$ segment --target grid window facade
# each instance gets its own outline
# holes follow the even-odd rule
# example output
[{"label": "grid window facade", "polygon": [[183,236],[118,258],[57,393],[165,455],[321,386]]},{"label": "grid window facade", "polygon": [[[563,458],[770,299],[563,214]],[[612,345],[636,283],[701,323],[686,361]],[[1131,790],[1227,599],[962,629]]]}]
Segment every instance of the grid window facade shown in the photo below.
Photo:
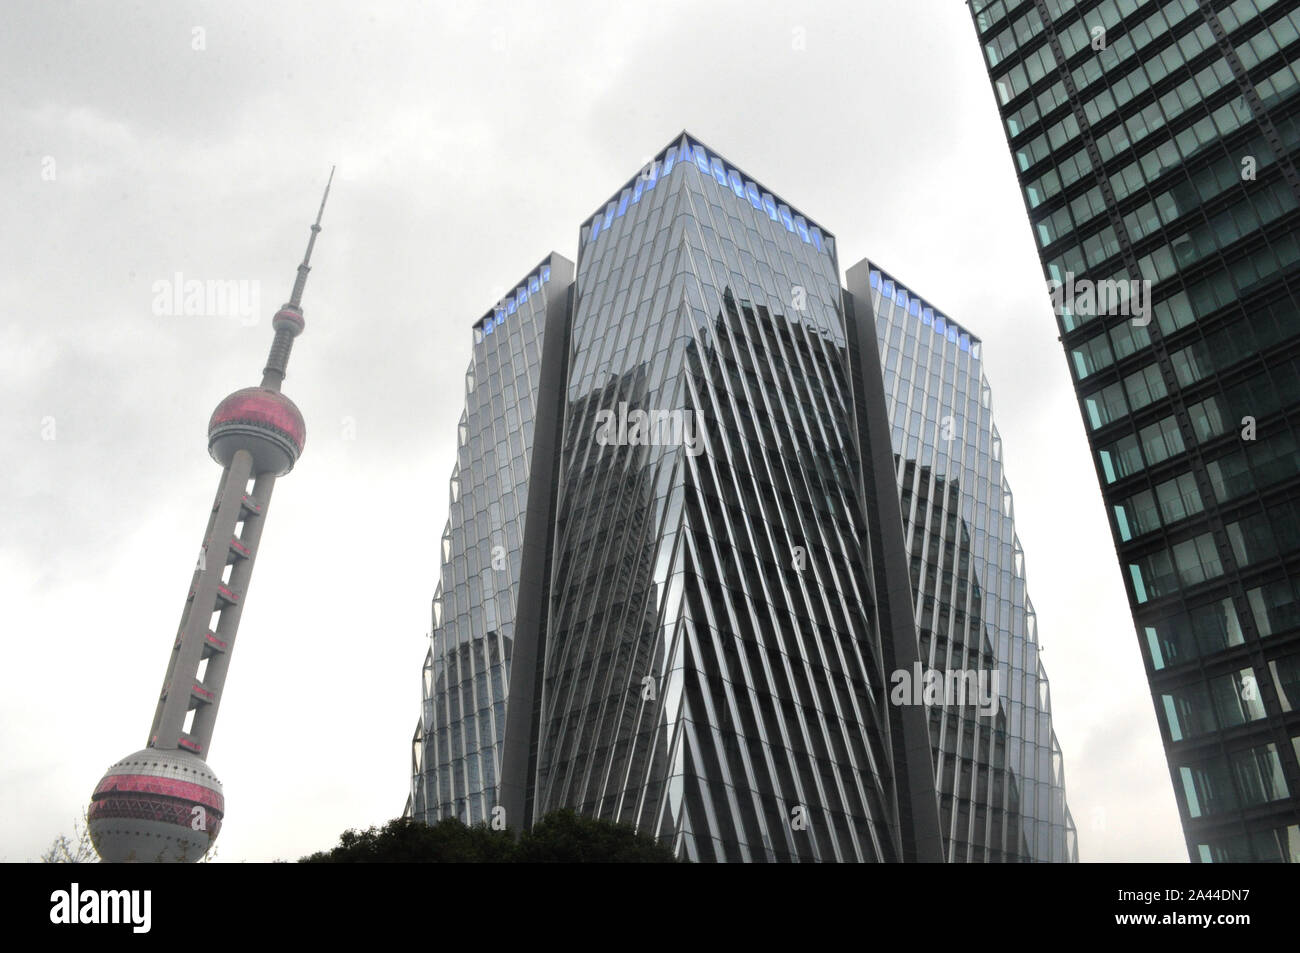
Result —
[{"label": "grid window facade", "polygon": [[[1300,726],[1269,673],[1294,652],[1297,638],[1293,580],[1300,571],[1296,442],[1300,411],[1300,183],[1295,164],[1300,128],[1300,2],[1280,0],[974,0],[971,8],[1074,377],[1148,672],[1192,860],[1296,860],[1296,825],[1300,818],[1300,768],[1292,741]],[[1102,305],[1092,290],[1106,285],[1133,293]]]}]

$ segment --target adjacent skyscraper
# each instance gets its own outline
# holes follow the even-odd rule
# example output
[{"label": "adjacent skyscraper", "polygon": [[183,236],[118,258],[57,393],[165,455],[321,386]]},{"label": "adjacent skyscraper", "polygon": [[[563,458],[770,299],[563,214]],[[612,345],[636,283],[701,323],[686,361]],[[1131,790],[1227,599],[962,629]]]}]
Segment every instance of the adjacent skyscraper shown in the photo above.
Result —
[{"label": "adjacent skyscraper", "polygon": [[280,392],[294,338],[305,328],[301,301],[329,187],[328,183],[290,299],[273,318],[274,337],[260,387],[244,388],[226,397],[213,412],[208,429],[209,453],[223,469],[146,747],[113,765],[95,789],[88,813],[90,834],[101,857],[108,862],[199,861],[219,834],[225,808],[222,786],[205,762],[275,480],[292,470],[305,445],[305,421],[295,404]]},{"label": "adjacent skyscraper", "polygon": [[[560,807],[637,825],[694,860],[1071,859],[1067,812],[1048,781],[1058,766],[1013,741],[994,741],[998,711],[1011,715],[998,693],[978,727],[977,677],[1001,679],[994,652],[1013,645],[983,631],[977,608],[972,641],[988,647],[943,664],[973,677],[948,704],[944,671],[926,681],[920,651],[871,292],[861,267],[840,287],[834,237],[749,176],[685,134],[658,155],[581,226],[577,267],[552,254],[477,324],[425,680],[424,708],[414,741],[410,814],[527,826],[533,818]],[[952,713],[948,786],[941,812],[927,704],[935,699],[892,690],[899,678],[939,683],[937,703]],[[1040,798],[1011,759],[1035,758],[1029,777],[1045,779]],[[930,583],[930,606],[958,598]],[[1038,674],[1035,658],[1007,669]]]},{"label": "adjacent skyscraper", "polygon": [[1196,861],[1300,861],[1300,443],[1300,235],[1300,184],[1294,160],[1300,134],[1300,3],[1292,0],[974,0],[970,5],[1052,294],[1145,659],[1190,855]]}]

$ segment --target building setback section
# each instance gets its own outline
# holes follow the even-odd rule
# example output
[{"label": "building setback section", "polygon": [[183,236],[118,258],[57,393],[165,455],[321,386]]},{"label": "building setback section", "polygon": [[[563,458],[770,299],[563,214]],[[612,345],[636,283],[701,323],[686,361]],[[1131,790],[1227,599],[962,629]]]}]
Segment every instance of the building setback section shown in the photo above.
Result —
[{"label": "building setback section", "polygon": [[[1039,652],[1036,616],[1027,591],[1023,553],[1014,526],[1012,495],[1004,473],[1000,436],[993,421],[991,389],[982,371],[982,345],[978,338],[877,266],[863,264],[872,307],[905,533],[922,663],[934,672],[976,672],[976,685],[986,689],[980,703],[946,698],[928,709],[947,858],[951,860],[1060,861],[1077,859],[1076,834],[1065,796],[1063,758],[1054,731],[1046,676]],[[982,710],[996,697],[996,712]]]},{"label": "building setback section", "polygon": [[[546,532],[546,511],[535,509],[538,493],[549,494],[552,451],[534,445],[539,432],[544,447],[553,446],[557,372],[554,360],[544,364],[543,354],[556,354],[547,330],[562,329],[573,264],[554,254],[535,266],[505,298],[473,324],[474,350],[466,375],[466,404],[458,428],[457,460],[451,480],[448,520],[442,537],[441,576],[432,605],[432,638],[425,664],[422,714],[413,739],[411,813],[420,819],[452,815],[473,823],[500,817],[499,783],[518,624],[530,630],[525,654],[535,651],[537,640],[532,630],[546,614],[535,608],[539,575],[530,533]],[[540,487],[533,484],[534,463],[540,468]]]}]

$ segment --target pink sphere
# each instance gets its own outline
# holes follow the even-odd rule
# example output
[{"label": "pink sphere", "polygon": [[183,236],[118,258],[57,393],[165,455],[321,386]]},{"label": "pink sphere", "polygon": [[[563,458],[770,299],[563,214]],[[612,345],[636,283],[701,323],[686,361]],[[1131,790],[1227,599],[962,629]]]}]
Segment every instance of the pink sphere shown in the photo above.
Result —
[{"label": "pink sphere", "polygon": [[126,757],[111,767],[95,789],[88,813],[90,835],[104,862],[195,862],[202,858],[218,835],[224,813],[224,797],[221,784],[202,759],[186,751],[147,748]]},{"label": "pink sphere", "polygon": [[232,393],[221,402],[213,413],[208,427],[210,455],[224,466],[228,466],[238,450],[248,450],[254,458],[254,473],[273,472],[278,476],[290,471],[305,446],[305,424],[302,414],[293,402],[283,394],[263,387],[248,387]]}]

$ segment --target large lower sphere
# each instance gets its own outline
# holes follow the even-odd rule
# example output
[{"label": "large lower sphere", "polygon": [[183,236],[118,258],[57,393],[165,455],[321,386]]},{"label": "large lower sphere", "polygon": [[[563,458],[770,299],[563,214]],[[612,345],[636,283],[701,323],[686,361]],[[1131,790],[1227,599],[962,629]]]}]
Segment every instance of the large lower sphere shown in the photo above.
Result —
[{"label": "large lower sphere", "polygon": [[224,798],[221,784],[202,759],[185,751],[145,748],[115,763],[96,787],[88,813],[90,837],[104,862],[197,862],[205,855],[219,833],[224,810]]}]

